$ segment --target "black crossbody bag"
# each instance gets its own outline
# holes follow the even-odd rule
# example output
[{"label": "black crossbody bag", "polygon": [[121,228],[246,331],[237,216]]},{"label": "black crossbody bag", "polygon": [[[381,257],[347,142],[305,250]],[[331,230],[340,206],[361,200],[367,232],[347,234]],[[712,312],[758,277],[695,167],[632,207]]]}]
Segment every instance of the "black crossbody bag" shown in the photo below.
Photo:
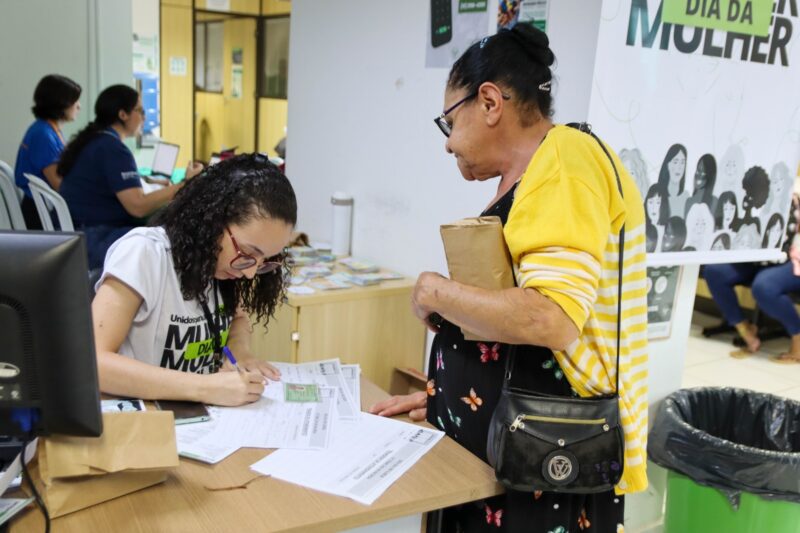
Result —
[{"label": "black crossbody bag", "polygon": [[[624,438],[619,415],[619,363],[624,224],[619,233],[619,266],[616,374],[615,392],[611,395],[583,398],[573,398],[547,395],[513,387],[510,380],[514,369],[515,349],[511,348],[506,364],[506,372],[500,399],[493,414],[488,434],[487,451],[489,462],[495,469],[497,480],[511,490],[574,493],[594,493],[610,491],[621,480],[624,463]],[[619,174],[612,158],[602,142],[592,133],[589,124],[568,124],[594,137],[608,157],[614,170],[621,195],[622,189]]]}]

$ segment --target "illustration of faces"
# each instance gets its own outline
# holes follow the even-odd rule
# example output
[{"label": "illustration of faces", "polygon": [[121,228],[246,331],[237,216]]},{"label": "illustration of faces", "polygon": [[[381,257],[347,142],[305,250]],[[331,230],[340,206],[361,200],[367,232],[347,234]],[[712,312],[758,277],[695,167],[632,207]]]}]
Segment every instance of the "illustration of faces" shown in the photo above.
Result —
[{"label": "illustration of faces", "polygon": [[694,192],[703,191],[708,190],[709,194],[713,190],[716,178],[716,162],[712,154],[705,154],[699,159],[694,177]]},{"label": "illustration of faces", "polygon": [[623,148],[619,153],[620,159],[626,169],[633,178],[641,195],[644,196],[648,192],[650,185],[646,164],[642,155],[638,148],[629,149]]},{"label": "illustration of faces", "polygon": [[682,144],[673,144],[668,150],[662,163],[659,174],[658,180],[658,184],[668,189],[671,194],[677,195],[684,192],[687,150]]},{"label": "illustration of faces", "polygon": [[789,170],[785,163],[779,161],[773,168],[770,177],[770,188],[774,193],[776,198],[782,198],[790,184],[791,178],[789,175]]},{"label": "illustration of faces", "polygon": [[656,222],[659,220],[662,203],[662,199],[659,195],[655,195],[646,201],[648,218],[650,222]]},{"label": "illustration of faces", "polygon": [[738,208],[736,195],[730,191],[725,191],[720,197],[717,203],[715,217],[715,230],[733,230],[738,218]]},{"label": "illustration of faces", "polygon": [[744,197],[742,203],[743,210],[745,211],[745,218],[749,217],[753,208],[761,208],[766,202],[769,191],[770,182],[765,170],[761,167],[757,166],[753,166],[746,172],[742,182],[742,187],[744,191]]},{"label": "illustration of faces", "polygon": [[783,238],[783,231],[784,225],[783,218],[780,214],[774,213],[770,219],[767,225],[762,243],[762,248],[776,248],[780,246]]},{"label": "illustration of faces", "polygon": [[684,152],[679,152],[669,161],[668,166],[670,178],[670,182],[674,184],[678,184],[685,174],[686,164],[686,156]]},{"label": "illustration of faces", "polygon": [[715,194],[720,195],[726,191],[732,191],[738,188],[739,184],[744,172],[745,161],[744,160],[744,153],[742,149],[739,145],[731,145],[726,151],[721,161],[718,169],[717,182],[715,188]]},{"label": "illustration of faces", "polygon": [[644,204],[647,221],[651,225],[661,226],[665,225],[670,216],[668,198],[666,188],[658,184],[654,184],[648,189]]},{"label": "illustration of faces", "polygon": [[735,235],[732,244],[733,248],[738,250],[751,249],[756,249],[760,247],[761,243],[761,237],[755,224],[745,224],[741,226]]},{"label": "illustration of faces", "polygon": [[711,240],[714,224],[708,205],[704,203],[695,203],[689,210],[686,217],[686,227],[687,235],[686,244],[699,251],[704,251],[710,249],[711,244]]},{"label": "illustration of faces", "polygon": [[662,252],[673,252],[682,250],[686,239],[686,227],[684,221],[679,217],[671,217],[666,225],[662,246]]},{"label": "illustration of faces", "polygon": [[715,239],[711,247],[711,251],[729,250],[731,245],[731,241],[730,234],[722,232]]}]

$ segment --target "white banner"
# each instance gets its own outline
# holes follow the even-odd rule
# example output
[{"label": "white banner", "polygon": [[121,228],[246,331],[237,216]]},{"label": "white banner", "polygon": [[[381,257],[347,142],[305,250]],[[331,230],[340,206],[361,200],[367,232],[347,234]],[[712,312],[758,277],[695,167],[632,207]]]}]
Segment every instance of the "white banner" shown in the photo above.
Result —
[{"label": "white banner", "polygon": [[596,133],[617,151],[640,189],[647,218],[648,265],[660,265],[767,260],[782,257],[780,250],[787,222],[791,193],[800,160],[800,108],[797,97],[800,86],[800,54],[797,0],[776,0],[769,36],[761,38],[736,33],[662,23],[662,0],[603,0],[588,120]]}]

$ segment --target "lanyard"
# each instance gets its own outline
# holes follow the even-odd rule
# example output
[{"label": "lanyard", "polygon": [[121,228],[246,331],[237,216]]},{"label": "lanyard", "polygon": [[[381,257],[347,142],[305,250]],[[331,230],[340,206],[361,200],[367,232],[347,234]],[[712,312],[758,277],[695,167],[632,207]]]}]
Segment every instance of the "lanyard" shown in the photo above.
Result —
[{"label": "lanyard", "polygon": [[204,297],[200,302],[209,330],[212,335],[212,340],[214,352],[214,358],[211,370],[212,373],[218,372],[222,364],[221,328],[218,295],[218,288],[217,281],[213,280],[212,288],[214,301],[214,312],[213,316]]},{"label": "lanyard", "polygon": [[66,144],[63,137],[61,132],[56,122],[49,119],[48,123],[55,133],[56,133],[60,140],[62,144],[62,146]]}]

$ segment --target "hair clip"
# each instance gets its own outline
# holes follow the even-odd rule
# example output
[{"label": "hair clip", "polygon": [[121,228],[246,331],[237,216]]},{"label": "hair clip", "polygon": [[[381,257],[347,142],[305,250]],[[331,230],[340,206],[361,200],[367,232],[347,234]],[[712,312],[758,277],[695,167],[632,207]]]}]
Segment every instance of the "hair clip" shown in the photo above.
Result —
[{"label": "hair clip", "polygon": [[489,36],[486,36],[480,41],[479,46],[480,49],[483,49],[487,42],[489,38]]},{"label": "hair clip", "polygon": [[550,92],[551,88],[551,80],[546,81],[548,82],[544,82],[538,85],[538,89],[545,92]]}]

